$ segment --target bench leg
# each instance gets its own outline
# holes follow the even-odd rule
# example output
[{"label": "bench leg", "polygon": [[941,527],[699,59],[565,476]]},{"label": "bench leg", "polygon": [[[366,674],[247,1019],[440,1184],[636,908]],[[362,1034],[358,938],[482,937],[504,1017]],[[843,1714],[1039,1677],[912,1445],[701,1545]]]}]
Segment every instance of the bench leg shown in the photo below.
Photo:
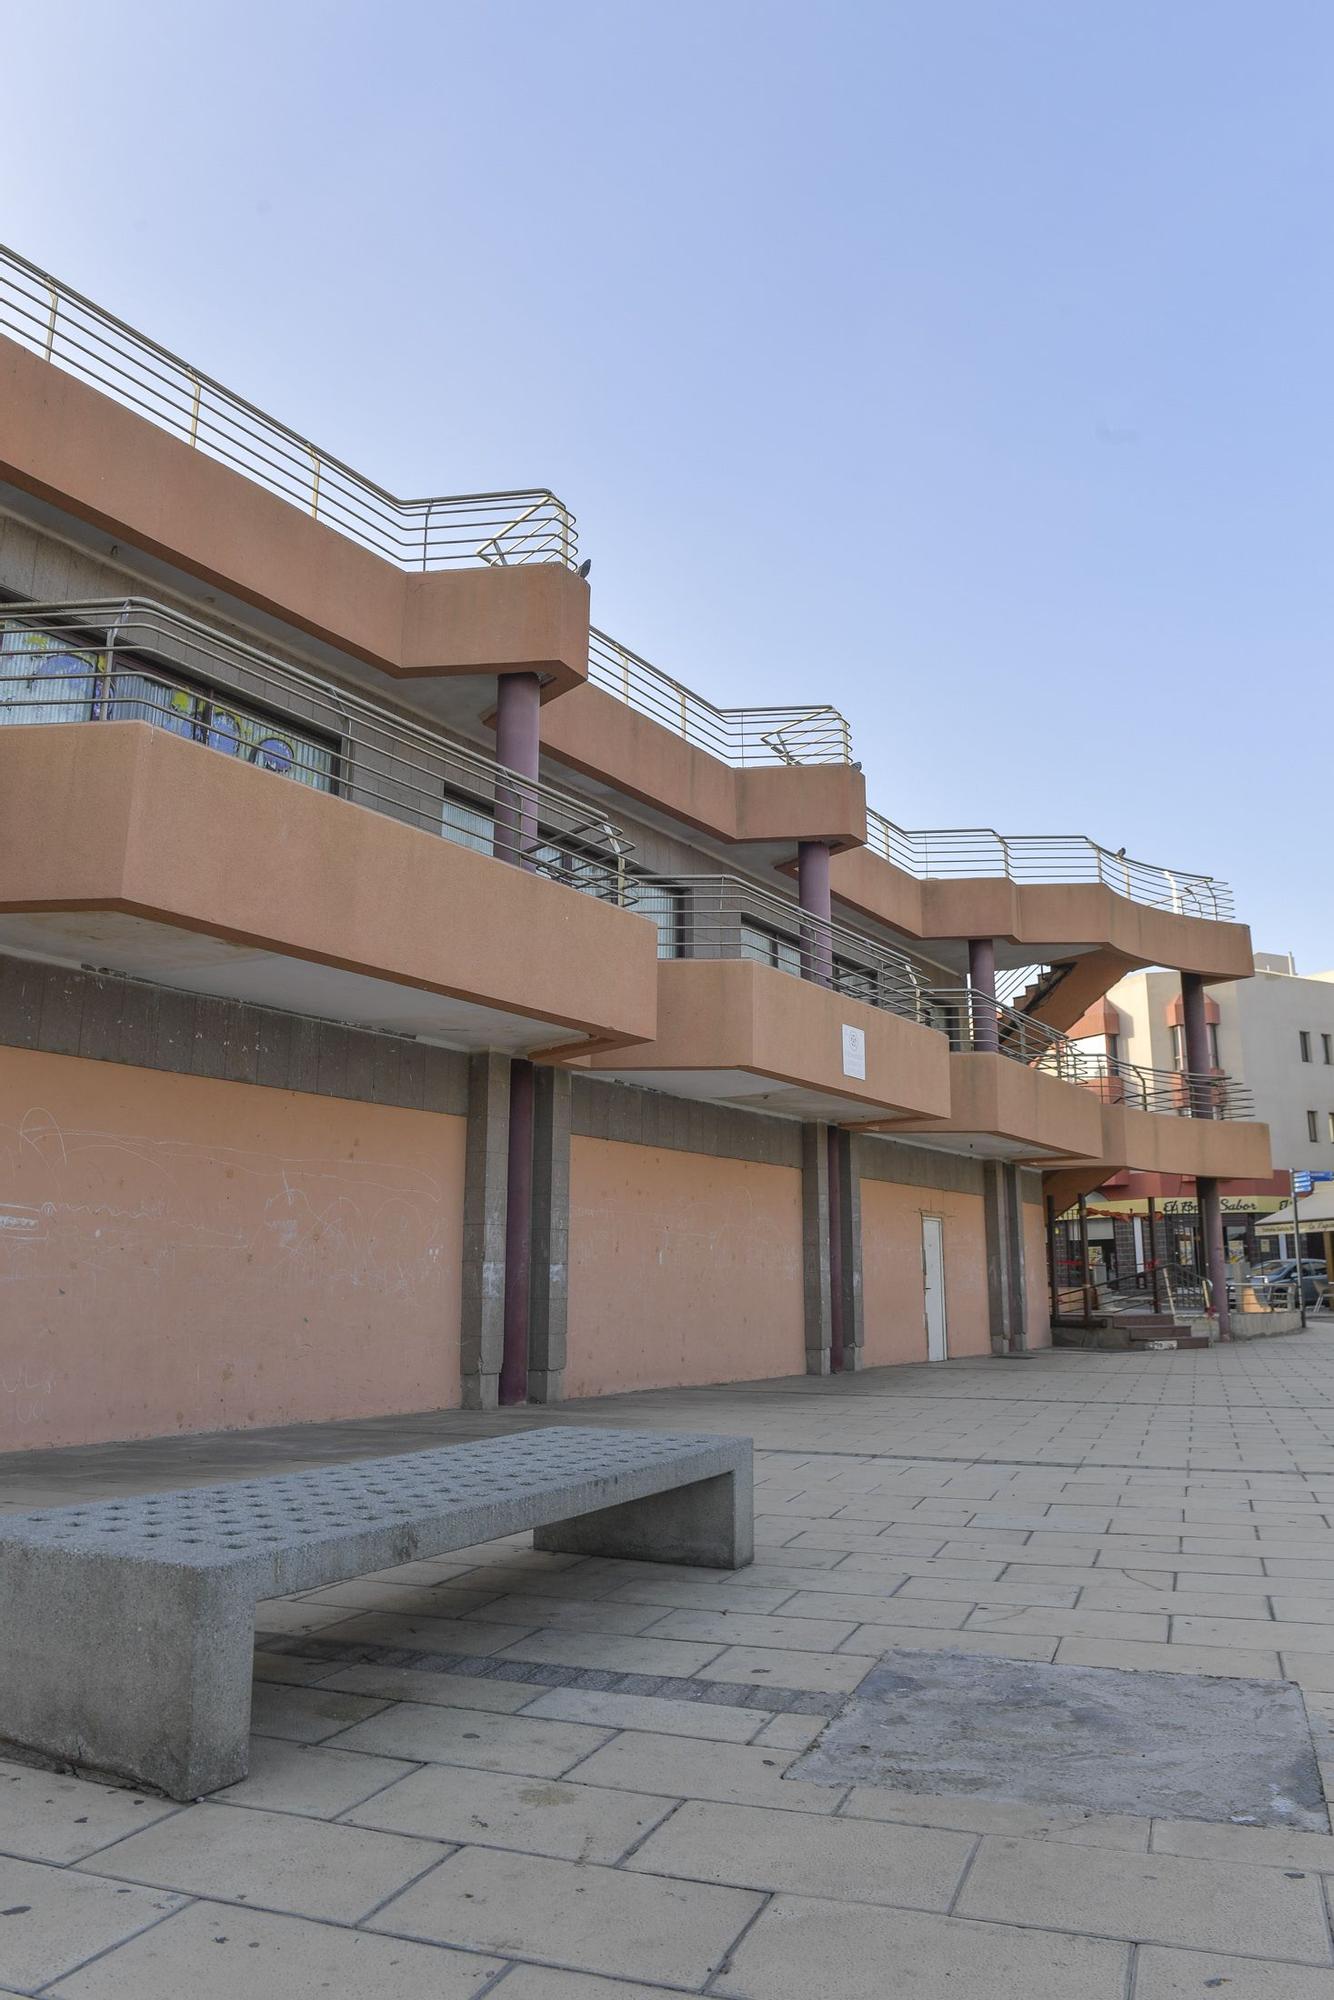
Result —
[{"label": "bench leg", "polygon": [[247,1774],[254,1598],[233,1572],[189,1570],[55,1548],[10,1547],[0,1551],[0,1739],[51,1761],[130,1780],[178,1799],[192,1799],[237,1781]]},{"label": "bench leg", "polygon": [[731,1569],[743,1568],[753,1561],[753,1499],[750,1463],[738,1470],[536,1529],[533,1546],[540,1550]]}]

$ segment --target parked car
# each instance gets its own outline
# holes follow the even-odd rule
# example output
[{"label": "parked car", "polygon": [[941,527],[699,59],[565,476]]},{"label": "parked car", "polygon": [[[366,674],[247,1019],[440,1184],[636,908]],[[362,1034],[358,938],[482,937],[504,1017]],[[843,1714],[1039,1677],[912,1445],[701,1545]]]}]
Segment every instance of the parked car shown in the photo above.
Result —
[{"label": "parked car", "polygon": [[[1292,1258],[1268,1260],[1254,1267],[1249,1282],[1261,1307],[1274,1307],[1296,1303],[1296,1260]],[[1326,1261],[1302,1256],[1302,1298],[1308,1306],[1314,1305],[1326,1283],[1328,1275]],[[1236,1305],[1238,1296],[1237,1280],[1229,1280],[1229,1304]]]}]

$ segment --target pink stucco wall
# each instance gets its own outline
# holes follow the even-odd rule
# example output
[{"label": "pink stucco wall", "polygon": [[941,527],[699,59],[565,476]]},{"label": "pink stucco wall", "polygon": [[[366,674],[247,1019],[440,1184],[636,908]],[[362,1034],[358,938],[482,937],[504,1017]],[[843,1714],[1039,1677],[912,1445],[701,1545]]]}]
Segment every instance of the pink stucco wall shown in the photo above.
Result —
[{"label": "pink stucco wall", "polygon": [[464,1121],[456,1118],[5,1048],[0,1059],[0,1450],[450,1406],[460,1401],[459,1334]]},{"label": "pink stucco wall", "polygon": [[863,1258],[864,1366],[926,1361],[926,1343],[922,1259],[922,1214],[939,1215],[943,1220],[948,1353],[952,1357],[990,1352],[986,1291],[985,1229],[981,1196],[902,1186],[864,1178],[861,1184]]},{"label": "pink stucco wall", "polygon": [[594,1395],[622,1389],[731,1381],[804,1372],[800,1174],[794,1169],[577,1137],[571,1149],[569,1320],[566,1395]]}]

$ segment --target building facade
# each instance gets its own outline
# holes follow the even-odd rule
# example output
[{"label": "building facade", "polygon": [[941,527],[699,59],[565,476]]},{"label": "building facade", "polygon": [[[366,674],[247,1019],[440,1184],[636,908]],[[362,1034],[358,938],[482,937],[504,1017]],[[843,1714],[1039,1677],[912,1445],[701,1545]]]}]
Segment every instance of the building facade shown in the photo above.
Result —
[{"label": "building facade", "polygon": [[[1253,978],[1212,984],[1205,1002],[1212,1063],[1243,1085],[1270,1132],[1275,1172],[1267,1178],[1233,1184],[1223,1204],[1229,1252],[1248,1258],[1292,1254],[1292,1234],[1273,1219],[1290,1211],[1291,1172],[1334,1173],[1334,972],[1300,976],[1290,955],[1258,952]],[[1119,980],[1071,1031],[1081,1048],[1096,1058],[1108,1054],[1133,1064],[1183,1067],[1186,1059],[1178,980],[1163,970],[1134,971]],[[1093,1242],[1114,1245],[1105,1255],[1123,1276],[1136,1267],[1142,1274],[1148,1234],[1147,1198],[1154,1197],[1162,1256],[1197,1255],[1197,1202],[1192,1178],[1122,1174],[1100,1191],[1091,1225]],[[1327,1256],[1327,1235],[1314,1214],[1303,1251],[1316,1259]]]},{"label": "building facade", "polygon": [[[724,709],[595,627],[572,514],[546,490],[401,501],[11,253],[0,256],[0,1264],[7,1304],[0,1386],[0,1449],[835,1370],[1036,1347],[1051,1338],[1046,1219],[1120,1169],[1195,1177],[1220,1271],[1225,1186],[1270,1172],[1267,1134],[1207,1048],[1207,992],[1250,974],[1250,937],[1215,880],[1135,863],[1088,840],[908,830],[869,806],[848,723],[831,705]],[[1068,1032],[1131,969],[1173,967],[1190,1057],[1185,1072],[1084,1049]]]}]

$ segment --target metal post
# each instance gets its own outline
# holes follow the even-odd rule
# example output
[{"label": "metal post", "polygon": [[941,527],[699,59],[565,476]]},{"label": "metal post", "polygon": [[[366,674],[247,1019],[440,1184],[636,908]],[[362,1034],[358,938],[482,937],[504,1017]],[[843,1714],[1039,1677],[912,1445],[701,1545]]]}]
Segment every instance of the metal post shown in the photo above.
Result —
[{"label": "metal post", "polygon": [[825,987],[833,984],[833,958],[831,930],[830,850],[828,841],[804,840],[798,843],[798,898],[801,910],[816,921],[802,925],[802,976]]},{"label": "metal post", "polygon": [[1149,1265],[1151,1276],[1154,1314],[1159,1314],[1161,1310],[1161,1276],[1159,1266],[1157,1243],[1156,1200],[1151,1194],[1147,1199],[1147,1208],[1149,1239]]},{"label": "metal post", "polygon": [[996,954],[994,938],[979,938],[968,940],[969,967],[968,976],[971,993],[972,1045],[975,1051],[996,1053],[999,1049],[999,1029],[996,1005]]},{"label": "metal post", "polygon": [[1304,1292],[1303,1263],[1296,1170],[1290,1170],[1290,1177],[1294,1224],[1294,1246],[1296,1285],[1300,1316],[1300,1325],[1304,1330],[1307,1325],[1307,1319]]}]

